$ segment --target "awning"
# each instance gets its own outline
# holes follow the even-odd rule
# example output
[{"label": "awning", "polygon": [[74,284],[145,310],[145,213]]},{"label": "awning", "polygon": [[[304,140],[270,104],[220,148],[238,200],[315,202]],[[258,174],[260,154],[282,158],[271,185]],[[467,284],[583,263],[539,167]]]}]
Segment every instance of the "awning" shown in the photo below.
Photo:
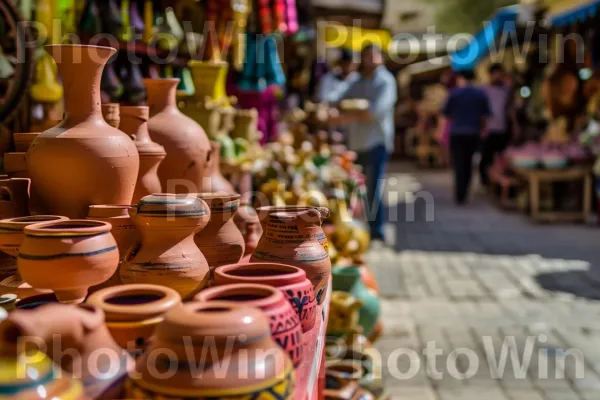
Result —
[{"label": "awning", "polygon": [[511,6],[499,9],[485,25],[483,29],[475,35],[471,41],[466,46],[455,52],[451,55],[452,65],[453,69],[457,71],[466,70],[474,70],[478,62],[488,55],[492,46],[495,46],[496,40],[504,34],[509,35],[516,30],[519,11],[519,6]]},{"label": "awning", "polygon": [[550,19],[552,26],[559,27],[585,21],[589,18],[595,16],[600,7],[600,0],[546,0],[548,9],[546,17]]},{"label": "awning", "polygon": [[389,49],[392,39],[391,32],[384,30],[376,30],[364,29],[356,27],[350,27],[335,23],[328,23],[322,32],[325,43],[328,47],[341,48],[345,48],[359,53],[365,45],[370,43],[375,44],[381,48],[385,53]]}]

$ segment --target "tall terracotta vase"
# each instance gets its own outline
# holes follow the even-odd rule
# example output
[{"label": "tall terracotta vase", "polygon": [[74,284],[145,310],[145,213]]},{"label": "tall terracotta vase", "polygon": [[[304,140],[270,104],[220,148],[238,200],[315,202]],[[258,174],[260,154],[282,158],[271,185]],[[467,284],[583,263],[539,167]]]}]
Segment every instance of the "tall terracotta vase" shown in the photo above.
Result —
[{"label": "tall terracotta vase", "polygon": [[61,74],[65,90],[65,118],[60,124],[40,134],[33,142],[27,153],[27,161],[31,177],[46,214],[66,215],[71,218],[86,218],[90,204],[131,204],[139,167],[139,156],[135,146],[127,135],[107,124],[102,116],[100,102],[100,81],[104,66],[115,50],[107,47],[76,45],[52,45],[46,47],[57,63]]},{"label": "tall terracotta vase", "polygon": [[211,216],[211,211],[207,204],[196,195],[153,194],[144,198],[138,203],[137,214],[132,216],[141,236],[141,244],[130,251],[126,256],[120,268],[120,277],[124,284],[140,283],[155,284],[169,287],[175,290],[184,298],[205,287],[209,280],[209,267],[205,257],[194,242],[194,235],[206,226]]},{"label": "tall terracotta vase", "polygon": [[327,208],[300,207],[292,206],[288,207],[263,207],[258,210],[264,232],[253,255],[249,261],[254,262],[273,262],[287,264],[302,268],[313,285],[318,304],[322,303],[331,273],[331,263],[327,249],[327,239],[321,227],[322,222],[329,212]]},{"label": "tall terracotta vase", "polygon": [[161,183],[158,177],[158,169],[161,162],[165,159],[166,155],[164,147],[152,141],[149,134],[148,130],[149,108],[145,106],[126,106],[120,108],[121,116],[120,129],[127,134],[133,139],[138,151],[140,159],[140,167],[133,197],[133,204],[137,204],[141,198],[154,193],[162,193]]},{"label": "tall terracotta vase", "polygon": [[231,193],[235,192],[233,185],[223,176],[220,170],[220,162],[221,146],[220,142],[210,141],[211,151],[211,155],[207,167],[205,184],[202,189],[203,192],[222,192]]},{"label": "tall terracotta vase", "polygon": [[201,192],[210,152],[210,144],[204,130],[194,121],[180,112],[176,102],[176,90],[180,79],[144,79],[143,82],[147,89],[148,104],[151,118],[148,122],[148,129],[152,140],[163,146],[167,155],[158,168],[158,175],[164,192],[173,193],[190,193]]}]

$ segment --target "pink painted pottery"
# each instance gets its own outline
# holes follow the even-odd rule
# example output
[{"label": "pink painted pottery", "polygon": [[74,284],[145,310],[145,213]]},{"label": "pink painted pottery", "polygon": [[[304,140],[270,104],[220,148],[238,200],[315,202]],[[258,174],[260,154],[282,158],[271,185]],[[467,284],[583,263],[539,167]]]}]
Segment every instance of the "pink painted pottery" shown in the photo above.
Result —
[{"label": "pink painted pottery", "polygon": [[122,285],[103,289],[91,295],[86,302],[95,305],[104,311],[106,318],[106,324],[112,336],[118,345],[132,353],[141,354],[146,345],[147,341],[154,332],[157,325],[163,321],[163,315],[172,308],[181,305],[181,298],[175,290],[163,286],[144,284],[132,284],[130,285]]},{"label": "pink painted pottery", "polygon": [[250,261],[259,263],[266,262],[273,262],[287,264],[303,269],[312,284],[318,304],[322,303],[331,273],[331,263],[328,253],[327,239],[321,227],[322,221],[329,215],[329,209],[322,207],[308,207],[286,206],[284,207],[260,207],[258,211],[264,232]]},{"label": "pink painted pottery", "polygon": [[107,124],[114,128],[119,128],[121,118],[120,113],[120,107],[119,103],[105,103],[101,105],[101,109],[103,117]]},{"label": "pink painted pottery", "polygon": [[234,222],[244,237],[245,247],[244,256],[240,262],[241,263],[248,263],[252,254],[255,250],[262,235],[263,231],[261,224],[255,209],[247,204],[241,204],[238,210],[234,216]]},{"label": "pink painted pottery", "polygon": [[232,193],[236,191],[233,186],[222,174],[220,168],[221,143],[214,141],[210,141],[211,150],[210,157],[207,165],[206,174],[206,178],[202,190],[204,192],[221,192]]},{"label": "pink painted pottery", "polygon": [[267,318],[260,310],[229,302],[193,302],[170,310],[159,325],[148,349],[137,362],[136,367],[126,385],[125,397],[129,399],[159,400],[190,399],[275,399],[288,400],[293,398],[295,380],[294,371],[289,358],[271,338]]},{"label": "pink painted pottery", "polygon": [[266,263],[251,263],[249,264],[238,264],[222,266],[215,270],[214,283],[217,286],[236,283],[253,283],[271,286],[279,289],[290,303],[298,315],[302,325],[303,332],[307,332],[311,330],[315,323],[317,308],[317,304],[311,282],[307,279],[304,271],[296,267],[284,264]]},{"label": "pink painted pottery", "polygon": [[120,108],[121,116],[120,129],[132,138],[139,154],[140,160],[140,167],[133,197],[133,203],[137,204],[141,198],[154,193],[162,193],[161,183],[158,177],[158,169],[160,164],[166,156],[165,148],[152,141],[148,132],[149,107],[143,106],[124,106]]},{"label": "pink painted pottery", "polygon": [[129,214],[131,210],[135,210],[135,206],[127,205],[93,205],[89,207],[87,219],[110,223],[112,227],[111,232],[117,244],[121,261],[125,256],[127,251],[137,243],[138,239],[137,229]]},{"label": "pink painted pottery", "polygon": [[120,268],[121,281],[126,284],[139,283],[155,284],[169,287],[177,291],[184,299],[206,286],[209,280],[209,267],[205,257],[194,242],[194,235],[206,227],[211,217],[211,211],[207,204],[196,195],[154,194],[143,198],[138,205],[136,215],[132,215],[141,237],[141,243],[129,251]]},{"label": "pink painted pottery", "polygon": [[148,123],[148,130],[153,141],[163,146],[166,152],[166,157],[158,168],[158,175],[164,192],[171,193],[196,193],[202,191],[203,182],[211,149],[208,137],[200,125],[179,111],[176,101],[176,91],[180,79],[144,79],[143,82],[147,89],[147,100],[151,117]]},{"label": "pink painted pottery", "polygon": [[9,178],[0,180],[0,218],[4,219],[9,218],[25,216],[29,215],[28,205],[29,201],[30,179],[24,178]]},{"label": "pink painted pottery", "polygon": [[198,196],[207,203],[211,211],[211,217],[206,228],[195,235],[194,239],[196,244],[200,249],[204,255],[212,272],[216,267],[239,262],[244,254],[244,239],[241,233],[233,221],[233,217],[238,208],[240,195],[236,194],[216,193],[198,194]]},{"label": "pink painted pottery", "polygon": [[244,283],[242,284],[228,284],[204,290],[195,296],[194,300],[206,302],[215,301],[232,301],[241,303],[245,305],[258,308],[263,311],[269,320],[272,337],[290,357],[294,366],[297,367],[301,364],[303,356],[302,329],[299,318],[295,311],[279,290],[271,286],[255,284]]},{"label": "pink painted pottery", "polygon": [[112,227],[109,223],[90,220],[69,220],[40,223],[27,226],[24,230],[25,236],[18,257],[18,270],[23,279],[34,288],[53,290],[58,300],[65,303],[81,303],[87,295],[88,288],[108,280],[116,270],[119,263],[119,254],[117,245],[113,236],[110,232]]},{"label": "pink painted pottery", "polygon": [[14,133],[13,138],[15,145],[15,152],[27,152],[30,146],[33,141],[41,132],[30,133]]},{"label": "pink painted pottery", "polygon": [[81,219],[87,216],[89,206],[96,204],[131,204],[139,167],[139,157],[136,147],[127,135],[107,124],[102,116],[100,101],[100,81],[104,66],[116,50],[108,47],[77,45],[51,45],[45,47],[56,61],[61,75],[65,93],[64,98],[65,118],[60,124],[40,134],[33,142],[27,153],[27,162],[32,181],[45,214],[63,215]]}]

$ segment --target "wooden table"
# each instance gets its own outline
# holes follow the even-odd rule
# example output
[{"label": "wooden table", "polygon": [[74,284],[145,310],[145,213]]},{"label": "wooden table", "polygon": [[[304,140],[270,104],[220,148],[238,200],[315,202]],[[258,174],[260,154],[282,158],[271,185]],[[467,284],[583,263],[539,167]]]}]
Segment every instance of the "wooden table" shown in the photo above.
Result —
[{"label": "wooden table", "polygon": [[[590,166],[578,166],[562,169],[548,169],[526,168],[512,167],[517,175],[528,182],[529,190],[531,216],[534,220],[552,222],[568,222],[577,221],[586,222],[592,210],[592,186],[593,184]],[[582,210],[578,212],[562,211],[540,211],[540,183],[568,182],[573,181],[583,181],[583,201]]]}]

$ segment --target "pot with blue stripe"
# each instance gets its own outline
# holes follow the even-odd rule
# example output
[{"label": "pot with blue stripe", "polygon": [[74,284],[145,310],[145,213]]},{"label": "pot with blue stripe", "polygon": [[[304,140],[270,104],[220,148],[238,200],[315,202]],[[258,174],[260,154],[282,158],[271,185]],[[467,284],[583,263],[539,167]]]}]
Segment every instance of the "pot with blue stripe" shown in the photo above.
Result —
[{"label": "pot with blue stripe", "polygon": [[17,262],[18,270],[24,280],[37,289],[48,289],[53,290],[58,300],[64,303],[80,303],[84,301],[89,287],[100,284],[109,279],[116,270],[119,262],[119,251],[115,240],[111,233],[112,227],[110,223],[91,220],[63,220],[30,225],[24,228],[25,237],[20,249]]}]

